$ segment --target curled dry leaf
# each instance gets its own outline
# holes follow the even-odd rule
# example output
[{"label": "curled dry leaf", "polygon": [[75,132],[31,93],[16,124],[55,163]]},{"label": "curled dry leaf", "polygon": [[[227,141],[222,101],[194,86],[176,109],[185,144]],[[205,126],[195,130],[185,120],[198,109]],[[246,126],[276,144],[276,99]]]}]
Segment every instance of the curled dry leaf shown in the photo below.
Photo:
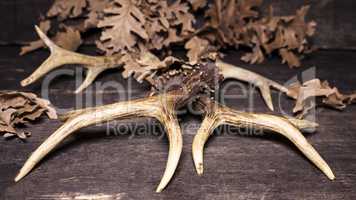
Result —
[{"label": "curled dry leaf", "polygon": [[55,109],[51,107],[50,102],[44,99],[38,98],[35,94],[22,92],[12,91],[0,91],[0,131],[6,138],[16,136],[24,140],[30,134],[22,132],[16,130],[15,127],[18,124],[24,124],[30,121],[32,121],[38,118],[45,113],[50,119],[56,119],[57,115]]},{"label": "curled dry leaf", "polygon": [[298,118],[302,118],[312,109],[318,105],[318,104],[315,98],[321,98],[322,102],[321,106],[322,105],[330,107],[341,110],[347,107],[347,105],[351,104],[356,102],[355,99],[356,93],[349,95],[345,95],[340,93],[336,87],[331,87],[327,81],[322,82],[318,79],[313,79],[302,84],[298,82],[292,84],[287,88],[289,89],[287,95],[295,99],[296,99],[296,104],[293,110],[294,113],[299,113]]},{"label": "curled dry leaf", "polygon": [[209,41],[200,38],[196,36],[193,37],[193,38],[188,41],[185,45],[185,48],[188,49],[187,57],[189,58],[190,64],[196,64],[200,61],[201,57],[209,51]]},{"label": "curled dry leaf", "polygon": [[153,78],[153,77],[157,72],[157,71],[170,67],[173,63],[181,61],[179,59],[171,56],[165,57],[162,61],[157,57],[153,54],[147,50],[141,50],[140,54],[136,56],[130,55],[128,54],[123,56],[124,70],[122,74],[124,78],[128,78],[129,76],[133,76],[137,81],[142,82],[144,79],[152,84],[154,83]]}]

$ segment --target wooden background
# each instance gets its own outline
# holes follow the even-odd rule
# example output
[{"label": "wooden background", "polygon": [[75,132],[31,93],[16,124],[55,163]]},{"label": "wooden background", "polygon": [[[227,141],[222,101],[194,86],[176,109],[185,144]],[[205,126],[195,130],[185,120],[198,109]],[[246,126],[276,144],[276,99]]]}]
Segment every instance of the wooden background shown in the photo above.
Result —
[{"label": "wooden background", "polygon": [[[18,140],[7,141],[0,139],[0,199],[18,200],[23,199],[105,199],[186,199],[222,199],[226,200],[247,199],[356,199],[356,120],[356,107],[352,106],[343,112],[321,108],[317,110],[317,122],[321,125],[315,134],[306,134],[307,138],[325,159],[335,172],[336,180],[331,182],[299,152],[289,141],[277,135],[251,136],[243,136],[236,131],[231,134],[219,132],[210,139],[205,150],[205,173],[202,177],[196,176],[191,156],[191,142],[201,121],[199,117],[191,115],[180,115],[180,121],[184,134],[184,147],[180,163],[174,177],[166,189],[160,195],[154,192],[164,171],[168,149],[168,142],[163,132],[146,132],[130,131],[125,134],[114,135],[113,129],[119,125],[131,124],[131,127],[144,127],[151,123],[150,128],[160,128],[160,126],[147,119],[110,123],[109,135],[104,125],[84,129],[69,139],[35,168],[25,179],[15,184],[12,180],[29,155],[61,124],[58,120],[50,121],[45,118],[23,129],[32,132],[33,136],[25,143]],[[293,71],[280,63],[279,59],[273,58],[267,63],[259,65],[246,65],[239,61],[240,52],[230,51],[226,58],[227,62],[242,66],[283,83],[315,66],[316,77],[326,79],[343,91],[350,92],[356,88],[356,53],[352,50],[356,47],[354,1],[340,0],[330,0],[318,1],[305,1],[312,4],[311,17],[319,23],[319,33],[316,41],[319,46],[325,48],[303,61],[305,67]],[[26,88],[21,88],[19,82],[33,71],[48,55],[48,51],[38,51],[23,57],[18,56],[19,44],[34,38],[33,25],[38,17],[50,5],[50,1],[42,0],[2,0],[0,4],[0,24],[2,28],[0,32],[0,90],[22,90],[42,94],[46,92],[41,80]],[[123,99],[142,97],[148,92],[148,85],[140,85],[132,80],[126,81],[121,78],[117,70],[102,74],[95,83],[102,84],[112,81],[123,85],[123,89],[109,88],[102,90],[86,90],[82,95],[74,95],[73,91],[76,87],[74,75],[61,76],[52,81],[47,96],[57,108],[73,109],[76,101],[89,105],[107,104],[118,101],[129,91],[133,94]],[[256,112],[269,112],[257,91],[251,89],[252,97],[247,99],[227,99],[226,104],[234,108],[242,110],[249,106]],[[273,2],[279,12],[288,12],[302,5],[303,1],[294,0],[290,1],[277,0]],[[281,104],[276,113],[283,109],[290,111],[294,102],[273,91],[274,106]],[[240,89],[232,87],[226,93],[230,94],[241,94]],[[92,47],[83,47],[80,52],[93,53]],[[102,102],[93,101],[99,96],[103,98]],[[78,74],[79,67],[69,72]]]}]

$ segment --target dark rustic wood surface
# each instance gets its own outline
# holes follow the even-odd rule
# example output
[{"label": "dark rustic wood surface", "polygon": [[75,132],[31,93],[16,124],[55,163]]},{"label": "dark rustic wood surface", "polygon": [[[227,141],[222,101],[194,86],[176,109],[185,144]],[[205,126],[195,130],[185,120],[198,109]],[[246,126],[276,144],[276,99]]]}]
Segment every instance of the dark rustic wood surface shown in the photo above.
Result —
[{"label": "dark rustic wood surface", "polygon": [[[356,1],[348,0],[268,0],[264,0],[264,7],[271,5],[273,5],[275,9],[275,13],[285,15],[294,14],[295,10],[306,4],[312,5],[308,18],[315,20],[318,24],[318,32],[315,38],[315,44],[319,47],[323,48],[344,49],[356,49],[356,29],[354,25],[356,14]],[[3,31],[0,32],[0,44],[17,43],[22,43],[37,38],[33,30],[34,24],[38,23],[38,19],[41,14],[45,13],[53,0],[0,0],[0,13],[2,13],[0,19],[0,24]]]},{"label": "dark rustic wood surface", "polygon": [[[356,199],[356,135],[355,120],[356,106],[351,106],[348,110],[341,112],[325,109],[317,109],[317,121],[321,125],[315,134],[305,134],[308,139],[326,160],[335,172],[336,180],[331,182],[297,150],[289,141],[277,135],[266,134],[262,136],[242,136],[237,131],[227,135],[220,131],[208,141],[205,152],[205,172],[202,177],[196,176],[191,156],[191,143],[201,121],[199,117],[187,114],[179,116],[184,135],[184,147],[181,159],[175,175],[166,189],[160,195],[154,192],[164,170],[168,151],[168,142],[163,132],[143,132],[133,130],[125,134],[114,135],[112,129],[120,125],[130,124],[130,127],[141,127],[161,128],[156,122],[145,119],[134,121],[123,121],[109,124],[109,135],[105,125],[87,128],[80,131],[53,152],[19,183],[13,183],[14,177],[30,154],[60,125],[60,121],[43,119],[23,129],[32,131],[33,136],[25,143],[15,139],[8,141],[0,139],[0,199],[16,200],[25,199],[85,199],[105,196],[109,199],[222,199],[226,200],[247,199]],[[356,53],[351,51],[319,51],[303,62],[306,67],[296,70],[290,70],[287,66],[279,64],[279,59],[271,58],[269,63],[261,65],[243,65],[239,60],[238,52],[227,52],[226,62],[238,64],[283,83],[315,66],[316,76],[322,79],[326,79],[346,92],[356,88]],[[95,84],[102,84],[112,81],[125,85],[123,89],[108,88],[103,91],[87,90],[81,95],[72,94],[75,87],[74,76],[62,76],[55,79],[50,85],[49,98],[57,108],[73,109],[76,100],[84,99],[87,106],[117,102],[128,90],[133,92],[128,98],[136,98],[146,94],[148,87],[130,80],[131,86],[119,76],[119,72],[114,70],[99,77]],[[19,82],[33,71],[49,53],[44,50],[22,57],[17,56],[18,47],[4,47],[0,48],[0,89],[31,91],[41,95],[45,89],[40,81],[26,88],[21,88]],[[253,101],[249,103],[248,99],[227,99],[226,104],[237,109],[244,110],[250,105],[253,112],[269,112],[256,90],[252,90]],[[279,100],[277,91],[273,93],[275,107],[281,102],[281,109],[290,110],[294,102],[282,96]],[[237,86],[229,89],[226,94],[237,94],[241,93]],[[90,103],[90,98],[100,96],[104,101]],[[81,52],[90,52],[91,48],[83,48]],[[234,82],[229,80],[225,85]]]}]

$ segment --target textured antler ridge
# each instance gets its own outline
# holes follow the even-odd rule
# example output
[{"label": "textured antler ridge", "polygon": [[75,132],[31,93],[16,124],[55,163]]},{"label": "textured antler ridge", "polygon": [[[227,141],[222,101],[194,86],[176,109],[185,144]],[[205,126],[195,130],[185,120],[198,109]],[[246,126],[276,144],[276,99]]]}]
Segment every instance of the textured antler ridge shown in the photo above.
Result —
[{"label": "textured antler ridge", "polygon": [[284,93],[288,93],[288,89],[282,85],[276,82],[266,78],[258,74],[242,68],[221,61],[217,61],[216,64],[224,78],[226,79],[231,78],[250,83],[258,87],[265,102],[269,108],[270,110],[274,110],[271,95],[270,87],[272,87]]},{"label": "textured antler ridge", "polygon": [[111,121],[117,119],[143,117],[152,117],[157,119],[165,126],[170,144],[169,149],[168,159],[165,171],[156,192],[161,192],[169,182],[173,176],[179,160],[182,150],[182,137],[180,128],[174,112],[174,106],[172,103],[172,98],[168,95],[162,95],[147,98],[113,104],[94,108],[90,108],[71,112],[63,118],[67,121],[42,144],[37,149],[26,162],[14,181],[18,181],[28,174],[35,166],[40,161],[66,138],[77,130],[91,125]]},{"label": "textured antler ridge", "polygon": [[296,126],[300,126],[300,128],[315,128],[316,124],[301,120],[294,119],[290,121],[285,118],[271,115],[240,112],[215,103],[208,106],[212,109],[207,112],[204,120],[194,139],[192,146],[192,152],[196,170],[200,176],[203,172],[203,150],[205,143],[213,132],[214,129],[220,125],[226,124],[241,127],[246,127],[261,128],[281,134],[291,141],[298,149],[326,175],[329,179],[333,180],[335,177],[332,171],[328,165],[312,146],[308,142],[304,136],[300,132]]},{"label": "textured antler ridge", "polygon": [[36,26],[35,28],[39,36],[50,50],[51,53],[47,60],[42,63],[29,77],[20,82],[22,86],[26,86],[34,82],[49,72],[64,65],[69,64],[79,64],[88,69],[87,77],[83,83],[76,91],[76,94],[80,92],[90,85],[99,74],[104,71],[111,68],[115,68],[121,66],[121,55],[111,56],[90,56],[69,51],[58,46],[52,41],[42,32],[40,28]]}]

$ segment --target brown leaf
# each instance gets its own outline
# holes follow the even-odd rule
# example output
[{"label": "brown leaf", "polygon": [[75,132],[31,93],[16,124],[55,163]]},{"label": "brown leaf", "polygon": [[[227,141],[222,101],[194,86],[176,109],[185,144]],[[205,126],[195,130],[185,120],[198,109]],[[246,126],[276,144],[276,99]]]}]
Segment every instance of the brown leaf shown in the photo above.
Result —
[{"label": "brown leaf", "polygon": [[188,41],[185,45],[185,48],[188,49],[187,57],[189,58],[190,64],[197,64],[200,60],[202,55],[206,54],[208,52],[209,42],[209,41],[200,38],[196,36],[193,37],[193,38]]},{"label": "brown leaf", "polygon": [[18,138],[25,139],[28,135],[28,133],[20,132],[15,129],[16,124],[23,124],[34,120],[38,118],[45,113],[49,116],[50,119],[56,119],[57,117],[56,111],[50,105],[49,101],[39,98],[35,94],[22,92],[12,91],[0,91],[0,133],[4,133],[4,137],[8,138],[16,135]]},{"label": "brown leaf", "polygon": [[60,20],[65,20],[69,18],[73,18],[78,17],[83,14],[84,7],[85,9],[87,5],[87,4],[86,0],[55,0],[54,4],[52,6],[47,13],[47,16],[50,17],[59,17]]},{"label": "brown leaf", "polygon": [[240,15],[242,19],[247,18],[254,17],[258,17],[259,13],[255,10],[253,9],[258,7],[262,5],[263,0],[240,0],[239,3],[239,15]]},{"label": "brown leaf", "polygon": [[74,29],[70,27],[66,27],[65,25],[65,29],[63,32],[59,32],[53,39],[57,45],[65,49],[72,51],[76,51],[78,48],[82,43],[82,41],[81,36],[79,31]]},{"label": "brown leaf", "polygon": [[299,58],[291,51],[288,50],[284,48],[283,48],[279,50],[279,52],[283,60],[282,59],[282,63],[289,63],[287,64],[291,67],[300,67],[301,65]]},{"label": "brown leaf", "polygon": [[243,56],[241,57],[241,61],[242,60],[249,63],[253,64],[258,63],[262,63],[264,60],[265,59],[262,51],[259,46],[255,46],[252,53],[247,53]]},{"label": "brown leaf", "polygon": [[181,29],[182,35],[183,35],[191,33],[195,31],[195,30],[192,25],[195,21],[195,19],[193,15],[189,12],[189,8],[188,4],[184,3],[181,3],[180,1],[176,1],[171,5],[165,10],[163,10],[167,13],[165,15],[167,16],[169,20],[173,21],[172,25],[182,25],[182,31]]},{"label": "brown leaf", "polygon": [[344,95],[339,92],[337,88],[331,87],[327,81],[322,82],[318,79],[313,79],[302,84],[298,82],[292,84],[288,87],[289,91],[288,91],[287,95],[295,99],[296,99],[296,104],[293,110],[294,113],[302,113],[298,116],[303,117],[308,113],[308,111],[317,106],[315,97],[316,98],[318,97],[322,99],[322,104],[333,108],[341,110],[351,103],[355,103],[354,98],[355,100],[356,93],[349,95]]},{"label": "brown leaf", "polygon": [[192,6],[194,11],[195,10],[199,10],[197,9],[202,8],[206,6],[207,2],[207,0],[189,0],[189,2]]},{"label": "brown leaf", "polygon": [[179,61],[180,60],[176,58],[171,56],[166,57],[165,59],[161,61],[160,59],[150,52],[145,49],[142,49],[140,55],[136,56],[129,55],[129,54],[125,55],[123,59],[124,65],[124,70],[122,74],[124,78],[128,78],[129,76],[133,76],[137,81],[141,82],[144,80],[148,81],[153,84],[153,77],[158,70],[161,69],[166,68],[173,64],[174,63]]},{"label": "brown leaf", "polygon": [[177,30],[173,29],[169,29],[168,36],[163,42],[164,46],[169,46],[170,44],[179,42],[183,40],[183,38],[177,35]]},{"label": "brown leaf", "polygon": [[104,10],[109,7],[112,6],[112,1],[110,0],[88,0],[88,10],[89,12],[86,17],[88,18],[84,21],[84,26],[86,29],[95,28],[96,28],[100,20],[102,20],[104,17]]},{"label": "brown leaf", "polygon": [[115,6],[108,8],[104,12],[111,15],[104,17],[104,19],[99,21],[98,27],[102,28],[106,28],[102,33],[100,39],[105,45],[107,49],[112,49],[115,53],[125,49],[130,49],[137,44],[137,34],[141,39],[147,40],[148,36],[145,29],[143,27],[146,21],[144,14],[140,10],[135,4],[133,0],[115,0],[116,3]]}]

